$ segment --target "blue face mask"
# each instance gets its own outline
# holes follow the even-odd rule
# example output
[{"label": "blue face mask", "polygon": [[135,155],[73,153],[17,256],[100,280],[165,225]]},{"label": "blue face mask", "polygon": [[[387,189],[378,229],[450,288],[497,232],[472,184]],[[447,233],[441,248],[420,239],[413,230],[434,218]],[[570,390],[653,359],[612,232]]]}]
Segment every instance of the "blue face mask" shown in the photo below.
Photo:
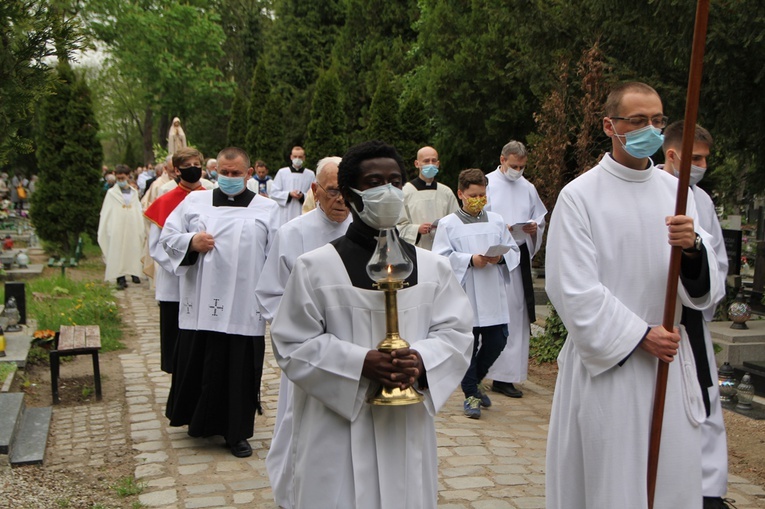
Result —
[{"label": "blue face mask", "polygon": [[216,179],[218,175],[217,171],[213,170],[210,174],[210,176],[214,179]]},{"label": "blue face mask", "polygon": [[[640,159],[649,157],[655,153],[662,145],[664,140],[664,136],[660,130],[651,125],[647,126],[637,130],[629,132],[623,135],[626,139],[626,143],[621,143],[627,153],[633,157]],[[619,138],[620,144],[622,135],[617,134],[614,126],[614,131]]]},{"label": "blue face mask", "polygon": [[234,196],[240,194],[245,188],[245,182],[244,177],[228,177],[220,175],[217,181],[220,188],[223,193],[229,196]]},{"label": "blue face mask", "polygon": [[438,172],[439,170],[437,166],[430,164],[432,165],[427,165],[423,167],[422,167],[421,171],[422,175],[426,178],[434,178]]},{"label": "blue face mask", "polygon": [[117,181],[118,188],[125,189],[128,187],[129,183],[126,181]]}]

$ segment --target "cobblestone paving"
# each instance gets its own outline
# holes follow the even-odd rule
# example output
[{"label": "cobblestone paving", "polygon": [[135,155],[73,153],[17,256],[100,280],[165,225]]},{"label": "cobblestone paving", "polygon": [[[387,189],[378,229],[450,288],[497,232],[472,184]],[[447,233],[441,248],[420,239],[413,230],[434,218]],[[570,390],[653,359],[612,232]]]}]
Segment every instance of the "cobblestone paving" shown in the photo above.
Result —
[{"label": "cobblestone paving", "polygon": [[[185,427],[171,428],[163,415],[171,377],[161,371],[158,332],[158,308],[150,290],[145,286],[126,289],[123,300],[138,338],[134,351],[120,356],[126,387],[126,404],[108,403],[82,411],[79,407],[55,411],[54,438],[48,461],[100,465],[110,444],[127,440],[133,445],[135,465],[135,476],[148,485],[139,498],[146,507],[165,509],[224,508],[275,508],[265,468],[265,458],[273,431],[279,382],[278,368],[271,353],[268,340],[262,391],[264,415],[256,417],[255,434],[250,441],[255,454],[247,459],[235,459],[224,446],[222,437],[199,439],[188,437]],[[493,407],[483,410],[481,420],[470,420],[462,415],[462,395],[457,390],[437,418],[439,469],[439,507],[445,509],[535,509],[544,507],[545,448],[552,392],[527,381],[522,399],[512,399],[492,393]],[[765,490],[739,477],[731,476],[729,496],[739,509],[765,508]],[[129,424],[126,430],[122,424],[125,413]]]}]

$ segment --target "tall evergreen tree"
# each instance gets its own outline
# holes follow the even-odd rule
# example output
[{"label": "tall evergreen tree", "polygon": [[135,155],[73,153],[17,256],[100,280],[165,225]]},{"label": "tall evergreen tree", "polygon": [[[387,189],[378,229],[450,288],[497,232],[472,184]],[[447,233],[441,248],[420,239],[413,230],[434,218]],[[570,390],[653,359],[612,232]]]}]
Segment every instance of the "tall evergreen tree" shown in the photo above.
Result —
[{"label": "tall evergreen tree", "polygon": [[307,136],[305,143],[306,152],[308,157],[315,162],[322,158],[327,156],[344,154],[347,148],[347,143],[345,133],[345,120],[343,112],[340,82],[335,72],[330,70],[322,73],[319,77],[315,89],[311,110],[311,119],[308,125]]},{"label": "tall evergreen tree", "polygon": [[244,94],[238,89],[231,107],[230,118],[228,126],[227,141],[227,146],[233,146],[242,148],[246,146],[246,138],[248,130],[247,125],[247,118],[249,102]]},{"label": "tall evergreen tree", "polygon": [[40,238],[47,243],[52,250],[61,255],[71,255],[81,232],[96,237],[99,213],[102,200],[99,183],[103,151],[97,136],[98,126],[93,111],[89,88],[83,79],[78,79],[66,61],[57,66],[58,79],[53,86],[53,93],[45,98],[40,106],[37,137],[37,155],[40,177],[37,188],[31,199],[31,217]]},{"label": "tall evergreen tree", "polygon": [[283,102],[279,92],[272,91],[267,100],[260,119],[258,133],[257,142],[258,152],[251,155],[251,157],[261,159],[265,161],[267,165],[272,171],[283,166],[286,161],[285,155],[286,151],[282,118],[283,110]]},{"label": "tall evergreen tree", "polygon": [[272,29],[268,34],[265,55],[269,70],[272,86],[279,91],[285,104],[282,119],[287,144],[304,144],[310,116],[313,87],[318,78],[320,70],[330,67],[333,46],[344,20],[344,0],[273,0],[274,19]]},{"label": "tall evergreen tree", "polygon": [[244,148],[252,157],[261,152],[258,143],[260,124],[264,109],[268,100],[271,89],[270,79],[263,59],[261,59],[255,68],[252,76],[251,89],[247,114],[247,127]]},{"label": "tall evergreen tree", "polygon": [[407,0],[392,2],[381,2],[377,0],[346,0],[345,22],[333,49],[333,59],[337,66],[346,101],[346,117],[352,142],[362,141],[369,117],[369,109],[381,75],[390,72],[399,77],[404,76],[414,68],[411,50],[417,38],[415,28],[419,13],[418,4],[425,0]]},{"label": "tall evergreen tree", "polygon": [[415,90],[408,95],[402,102],[398,115],[400,131],[397,149],[407,163],[415,160],[417,155],[417,150],[422,147],[431,143],[430,123],[431,119],[427,113],[425,104],[419,92]]},{"label": "tall evergreen tree", "polygon": [[396,92],[392,76],[381,73],[379,82],[370,107],[369,118],[364,134],[367,139],[378,139],[395,146],[398,144],[400,130],[398,122],[398,95]]}]

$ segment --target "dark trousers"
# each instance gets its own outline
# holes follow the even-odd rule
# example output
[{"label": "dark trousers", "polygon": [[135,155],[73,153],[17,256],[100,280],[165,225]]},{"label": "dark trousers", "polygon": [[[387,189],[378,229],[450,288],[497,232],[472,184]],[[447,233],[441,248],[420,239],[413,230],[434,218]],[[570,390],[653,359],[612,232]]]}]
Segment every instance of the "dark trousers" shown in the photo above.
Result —
[{"label": "dark trousers", "polygon": [[508,329],[506,324],[481,327],[473,327],[473,334],[474,338],[473,353],[470,365],[466,373],[463,378],[461,385],[465,397],[474,396],[478,396],[479,392],[478,385],[487,374],[489,370],[506,346],[508,333]]}]

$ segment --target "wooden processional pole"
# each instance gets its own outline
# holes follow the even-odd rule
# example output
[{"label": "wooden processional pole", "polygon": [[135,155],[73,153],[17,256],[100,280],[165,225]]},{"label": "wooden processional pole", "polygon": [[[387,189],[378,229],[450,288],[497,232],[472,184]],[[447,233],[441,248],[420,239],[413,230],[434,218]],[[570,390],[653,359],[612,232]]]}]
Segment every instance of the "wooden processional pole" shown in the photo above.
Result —
[{"label": "wooden processional pole", "polygon": [[[709,0],[698,0],[695,22],[684,123],[680,169],[675,215],[685,215],[686,205],[689,186],[690,170],[698,110],[709,8]],[[650,435],[647,480],[648,508],[653,509],[656,485],[668,372],[669,363],[659,360]],[[670,332],[674,327],[675,311],[682,253],[682,247],[672,246],[662,326]]]}]

